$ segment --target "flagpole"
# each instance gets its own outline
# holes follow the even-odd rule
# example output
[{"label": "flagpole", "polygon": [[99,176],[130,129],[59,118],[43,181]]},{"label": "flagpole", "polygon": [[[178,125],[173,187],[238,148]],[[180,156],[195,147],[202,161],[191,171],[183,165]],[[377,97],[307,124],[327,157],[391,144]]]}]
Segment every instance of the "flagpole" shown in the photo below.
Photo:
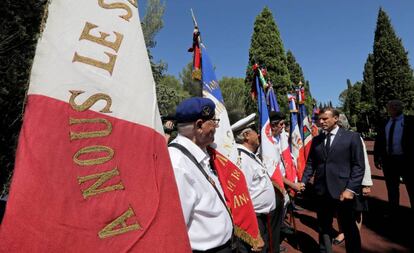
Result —
[{"label": "flagpole", "polygon": [[[196,19],[192,8],[190,8],[192,18],[194,26],[194,28],[198,30],[199,32],[199,29],[198,24]],[[199,44],[201,44],[201,37],[199,34],[198,39]]]}]

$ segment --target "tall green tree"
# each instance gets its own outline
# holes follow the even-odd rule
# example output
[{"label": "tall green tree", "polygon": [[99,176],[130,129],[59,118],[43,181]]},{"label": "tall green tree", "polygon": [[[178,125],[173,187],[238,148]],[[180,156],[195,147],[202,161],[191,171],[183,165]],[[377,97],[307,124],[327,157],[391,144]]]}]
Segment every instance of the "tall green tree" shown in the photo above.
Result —
[{"label": "tall green tree", "polygon": [[156,41],[155,38],[157,34],[164,26],[163,17],[165,10],[165,4],[161,3],[160,0],[147,0],[147,2],[144,16],[141,23],[143,33],[145,42],[150,60],[152,70],[155,82],[158,83],[162,78],[164,73],[167,69],[167,64],[162,61],[155,62],[153,57],[151,51],[156,45]]},{"label": "tall green tree", "polygon": [[173,76],[165,75],[167,68],[167,64],[161,60],[156,62],[152,55],[151,50],[156,47],[156,40],[155,38],[158,33],[164,26],[163,17],[166,6],[159,0],[147,0],[145,12],[141,25],[148,54],[156,87],[157,100],[160,114],[165,116],[173,113],[177,104],[184,98],[189,96],[189,94],[183,90],[181,83]]},{"label": "tall green tree", "polygon": [[157,91],[157,98],[160,114],[163,116],[174,114],[176,106],[184,99],[190,97],[189,93],[183,89],[182,85],[178,79],[174,76],[170,75],[164,75],[156,87]]},{"label": "tall green tree", "polygon": [[361,96],[361,82],[357,82],[353,85],[349,79],[347,79],[347,89],[345,90],[340,94],[339,98],[342,103],[342,111],[347,117],[349,122],[352,127],[357,127]]},{"label": "tall green tree", "polygon": [[305,81],[305,77],[304,76],[303,71],[300,65],[296,60],[295,56],[293,54],[289,49],[287,52],[287,69],[288,67],[291,82],[292,84],[298,86],[301,82],[305,90],[305,104],[308,113],[312,111],[314,100],[311,95],[310,91],[309,82]]},{"label": "tall green tree", "polygon": [[375,107],[374,79],[373,67],[374,59],[373,54],[369,54],[367,58],[366,62],[364,66],[363,79],[361,86],[361,93],[360,97],[361,97],[360,105],[358,117],[359,126],[358,131],[361,133],[367,134],[374,128],[374,124],[376,121],[376,111],[379,111]]},{"label": "tall green tree", "polygon": [[389,18],[385,11],[380,7],[378,15],[373,49],[374,61],[373,67],[374,79],[374,89],[377,113],[385,113],[384,109],[387,102],[392,99],[400,99],[403,103],[406,110],[412,113],[414,110],[414,90],[413,71],[409,64],[407,53],[403,46],[401,39],[396,34],[392,26]]},{"label": "tall green tree", "polygon": [[192,62],[189,62],[182,70],[179,74],[179,77],[182,83],[183,87],[183,89],[189,93],[192,97],[197,96],[199,97],[202,96],[202,85],[201,81],[195,80],[192,76],[193,66]]},{"label": "tall green tree", "polygon": [[245,87],[244,79],[242,78],[227,77],[223,77],[219,82],[222,93],[223,98],[229,117],[231,123],[235,122],[245,116],[245,110],[244,108],[247,98],[244,93],[245,91]]},{"label": "tall green tree", "polygon": [[291,82],[289,76],[289,71],[287,67],[287,63],[285,51],[281,37],[273,16],[269,8],[265,7],[262,11],[256,18],[254,25],[254,30],[251,39],[251,43],[249,51],[249,60],[246,72],[246,77],[245,81],[246,85],[245,90],[246,97],[249,97],[246,102],[246,113],[256,112],[256,102],[251,101],[249,93],[251,85],[254,80],[254,75],[252,67],[256,62],[267,69],[267,73],[266,80],[273,82],[273,87],[277,95],[282,112],[287,112],[288,108],[287,97],[287,93],[291,88]]}]

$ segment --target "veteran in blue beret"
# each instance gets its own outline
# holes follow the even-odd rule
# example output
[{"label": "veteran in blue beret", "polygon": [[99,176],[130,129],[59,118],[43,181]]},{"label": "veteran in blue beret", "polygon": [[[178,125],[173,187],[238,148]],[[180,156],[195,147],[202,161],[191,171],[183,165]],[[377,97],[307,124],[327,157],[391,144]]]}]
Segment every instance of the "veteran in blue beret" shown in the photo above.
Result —
[{"label": "veteran in blue beret", "polygon": [[207,98],[193,97],[183,101],[177,106],[175,118],[177,123],[178,136],[169,145],[169,151],[179,194],[184,217],[187,227],[188,234],[193,252],[210,252],[231,253],[231,239],[233,228],[232,220],[224,201],[224,195],[217,176],[214,170],[210,165],[210,157],[206,149],[214,140],[214,135],[219,121],[215,116],[215,105],[213,101]]}]

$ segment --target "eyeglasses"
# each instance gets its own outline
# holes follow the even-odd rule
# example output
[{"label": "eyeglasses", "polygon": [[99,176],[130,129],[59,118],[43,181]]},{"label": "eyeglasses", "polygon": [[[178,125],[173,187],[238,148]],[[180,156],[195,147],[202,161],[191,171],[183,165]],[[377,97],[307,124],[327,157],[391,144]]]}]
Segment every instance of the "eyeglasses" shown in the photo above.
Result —
[{"label": "eyeglasses", "polygon": [[217,125],[218,125],[220,121],[220,119],[213,118],[215,119],[211,119],[209,120],[213,122]]},{"label": "eyeglasses", "polygon": [[272,122],[269,124],[273,127],[281,126],[286,125],[285,121],[280,121],[278,122]]},{"label": "eyeglasses", "polygon": [[220,119],[213,118],[213,119],[204,120],[204,122],[210,121],[211,122],[215,124],[216,125],[218,125],[220,121]]}]

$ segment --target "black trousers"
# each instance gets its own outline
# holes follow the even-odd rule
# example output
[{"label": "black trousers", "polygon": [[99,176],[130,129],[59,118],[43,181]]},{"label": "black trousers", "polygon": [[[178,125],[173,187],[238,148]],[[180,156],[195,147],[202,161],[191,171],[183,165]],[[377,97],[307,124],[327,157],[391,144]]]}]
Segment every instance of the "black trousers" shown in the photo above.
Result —
[{"label": "black trousers", "polygon": [[327,194],[318,197],[318,204],[317,217],[319,229],[319,248],[321,253],[332,253],[332,244],[333,230],[332,226],[335,213],[337,213],[338,217],[341,221],[342,229],[346,239],[345,241],[346,253],[361,253],[361,240],[359,231],[356,222],[356,215],[353,207],[354,205],[353,200],[340,201],[332,198]]},{"label": "black trousers", "polygon": [[395,214],[399,207],[400,193],[399,189],[400,181],[400,177],[402,178],[406,186],[407,191],[409,196],[411,208],[413,208],[414,195],[413,174],[412,170],[413,170],[412,166],[403,155],[392,155],[388,156],[384,159],[383,170],[384,176],[386,184],[390,209],[391,214]]},{"label": "black trousers", "polygon": [[204,251],[194,250],[191,252],[196,253],[232,253],[231,244],[231,240],[230,240],[223,245]]},{"label": "black trousers", "polygon": [[276,202],[276,208],[272,214],[270,218],[270,227],[271,225],[270,234],[270,243],[271,251],[269,252],[275,253],[279,253],[280,251],[281,237],[281,228],[283,220],[284,206],[284,196],[276,189],[275,188]]},{"label": "black trousers", "polygon": [[[270,216],[273,215],[274,210],[271,213],[267,214],[256,214],[257,222],[258,220],[258,225],[261,236],[265,243],[265,245],[260,253],[265,253],[269,252],[269,234]],[[254,252],[250,249],[252,248],[251,246],[240,239],[238,239],[238,253],[249,253]]]},{"label": "black trousers", "polygon": [[[258,223],[260,232],[262,237],[265,242],[265,246],[261,252],[264,253],[272,252],[273,253],[280,253],[280,232],[282,223],[283,215],[283,210],[284,198],[282,194],[275,189],[276,195],[276,208],[267,215],[261,214],[257,214]],[[243,253],[248,253],[252,252],[251,250],[251,246],[239,240],[238,252]]]}]

